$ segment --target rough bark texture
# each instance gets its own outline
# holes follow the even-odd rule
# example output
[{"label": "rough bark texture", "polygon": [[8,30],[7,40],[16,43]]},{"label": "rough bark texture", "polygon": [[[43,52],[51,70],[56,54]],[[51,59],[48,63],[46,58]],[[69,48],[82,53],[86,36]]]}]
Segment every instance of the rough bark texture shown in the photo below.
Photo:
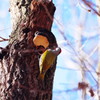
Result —
[{"label": "rough bark texture", "polygon": [[10,10],[12,15],[12,18],[13,30],[10,37],[9,45],[4,49],[3,49],[5,52],[5,56],[0,61],[0,100],[51,100],[52,98],[52,90],[54,74],[56,64],[56,60],[52,68],[50,68],[46,74],[44,81],[45,82],[40,82],[42,81],[38,80],[39,70],[39,60],[40,56],[34,44],[33,45],[34,32],[38,30],[42,30],[46,29],[50,31],[44,33],[48,36],[49,36],[50,40],[50,44],[49,46],[51,49],[53,45],[56,45],[57,47],[56,41],[53,34],[50,32],[53,20],[52,21],[54,13],[55,9],[55,8],[52,2],[47,1],[49,2],[35,1],[35,0],[31,3],[33,3],[33,10],[30,10],[30,6],[31,0],[10,0],[11,6]]}]

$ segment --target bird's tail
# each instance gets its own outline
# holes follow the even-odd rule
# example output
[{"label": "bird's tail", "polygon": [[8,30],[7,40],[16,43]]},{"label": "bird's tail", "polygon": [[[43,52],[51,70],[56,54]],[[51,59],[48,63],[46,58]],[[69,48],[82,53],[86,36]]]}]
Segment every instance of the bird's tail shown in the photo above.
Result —
[{"label": "bird's tail", "polygon": [[39,74],[38,79],[43,81],[44,79],[45,74],[41,74],[43,73]]}]

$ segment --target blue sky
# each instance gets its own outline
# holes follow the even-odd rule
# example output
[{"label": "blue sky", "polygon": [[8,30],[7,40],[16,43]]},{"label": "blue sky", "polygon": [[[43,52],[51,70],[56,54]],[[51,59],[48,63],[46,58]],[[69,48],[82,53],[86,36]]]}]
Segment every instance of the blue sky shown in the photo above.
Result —
[{"label": "blue sky", "polygon": [[[70,89],[72,90],[78,86],[78,83],[82,81],[82,76],[79,64],[77,63],[76,62],[77,56],[76,58],[75,51],[78,53],[78,56],[80,52],[81,54],[81,49],[79,53],[79,49],[81,48],[76,49],[79,40],[81,36],[81,46],[83,46],[82,51],[83,51],[87,54],[85,55],[91,55],[89,59],[90,63],[92,64],[94,68],[96,68],[98,61],[98,55],[97,50],[94,50],[98,43],[99,38],[98,29],[99,27],[97,17],[93,12],[89,12],[87,11],[88,7],[87,7],[80,1],[79,3],[79,0],[59,0],[54,0],[54,3],[56,7],[55,18],[58,22],[57,24],[56,20],[53,25],[52,30],[54,33],[57,39],[59,45],[62,49],[62,53],[59,55],[58,60],[57,68],[56,70],[54,84],[54,90],[53,88],[54,93],[53,100],[80,100],[82,99],[80,91],[72,91],[68,92],[66,91]],[[86,72],[86,80],[89,84],[91,87],[95,85],[97,85],[93,77],[96,78],[96,76],[95,72],[92,72],[93,71],[89,72]],[[94,100],[97,98],[95,97],[91,97],[89,96],[89,92],[87,90],[88,94],[87,97],[88,99],[86,100],[92,99],[90,100]],[[60,32],[61,31],[62,31],[67,39],[67,42],[64,39]],[[88,66],[90,70],[91,68],[87,63],[87,68]],[[69,42],[70,42],[70,46],[66,43]],[[82,5],[85,9],[84,10],[81,6]],[[91,73],[94,75],[92,77]],[[81,3],[81,5],[79,4]],[[60,26],[59,24],[60,22]],[[74,52],[73,50],[74,48]],[[94,86],[93,88],[95,88]],[[58,91],[60,92],[57,92]]]},{"label": "blue sky", "polygon": [[[57,39],[58,44],[62,49],[62,53],[58,56],[57,67],[55,74],[54,84],[53,89],[53,100],[81,100],[81,92],[79,91],[74,91],[75,87],[76,89],[78,85],[79,84],[77,83],[82,81],[82,77],[80,69],[81,69],[80,65],[76,62],[78,62],[78,59],[75,53],[76,51],[78,54],[84,51],[86,55],[90,55],[89,62],[94,66],[92,67],[96,68],[98,61],[98,57],[97,50],[95,50],[93,49],[97,46],[99,38],[98,30],[99,28],[97,17],[93,12],[89,12],[86,10],[82,8],[82,6],[88,9],[81,1],[79,3],[79,0],[53,0],[54,3],[56,7],[55,17],[52,29],[52,31],[56,37]],[[9,8],[9,1],[7,0],[1,0],[2,3],[0,3],[0,36],[7,38],[9,38],[9,36],[11,32],[11,26]],[[86,81],[92,86],[94,86],[96,84],[93,78],[89,72],[87,72],[86,75]],[[77,46],[79,42],[82,42],[81,43],[81,48],[78,48],[77,50]],[[8,43],[6,42],[2,43],[0,43],[0,46],[4,46]],[[96,79],[96,77],[95,72],[92,72],[92,73]],[[67,38],[67,41],[64,40],[64,36]],[[94,100],[96,99],[89,97],[89,99]],[[91,68],[87,63],[87,67],[88,66],[90,70]],[[80,41],[79,40],[81,36],[81,41]],[[63,35],[61,33],[61,32],[65,34]],[[68,91],[71,89],[73,91]],[[68,43],[69,41],[70,45]],[[80,4],[81,2],[81,6]]]},{"label": "blue sky", "polygon": [[[1,0],[2,3],[0,3],[0,36],[2,36],[6,38],[8,38],[11,32],[11,28],[10,19],[9,7],[9,3],[8,0]],[[0,42],[0,46],[4,46],[8,43],[6,42],[2,42],[1,44]]]}]

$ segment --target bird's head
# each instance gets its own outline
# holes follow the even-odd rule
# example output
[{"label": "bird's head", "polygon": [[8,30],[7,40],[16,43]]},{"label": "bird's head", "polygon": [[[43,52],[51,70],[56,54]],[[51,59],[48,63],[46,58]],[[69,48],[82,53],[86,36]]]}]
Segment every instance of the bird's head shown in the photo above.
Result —
[{"label": "bird's head", "polygon": [[58,55],[60,54],[62,50],[60,49],[62,48],[59,47],[55,48],[54,52]]}]

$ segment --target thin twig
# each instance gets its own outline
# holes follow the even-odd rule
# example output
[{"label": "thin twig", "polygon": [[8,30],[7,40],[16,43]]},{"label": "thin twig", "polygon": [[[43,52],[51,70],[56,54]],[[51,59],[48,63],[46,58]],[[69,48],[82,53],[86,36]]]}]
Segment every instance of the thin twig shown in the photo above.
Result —
[{"label": "thin twig", "polygon": [[100,13],[90,5],[96,6],[96,5],[89,1],[83,0],[82,0],[92,11],[95,11],[93,12],[99,16],[100,16]]},{"label": "thin twig", "polygon": [[0,36],[1,39],[0,42],[9,41],[9,39],[4,38]]}]

